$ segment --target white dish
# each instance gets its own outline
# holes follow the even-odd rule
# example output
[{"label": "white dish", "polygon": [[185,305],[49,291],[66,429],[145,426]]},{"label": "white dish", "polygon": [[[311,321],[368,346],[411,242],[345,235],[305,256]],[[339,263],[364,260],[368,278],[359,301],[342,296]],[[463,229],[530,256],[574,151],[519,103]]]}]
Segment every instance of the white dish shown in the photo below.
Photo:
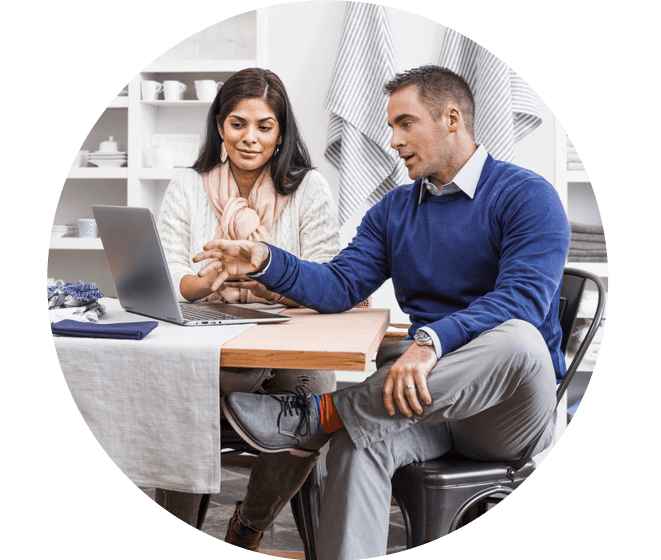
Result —
[{"label": "white dish", "polygon": [[127,153],[128,152],[102,152],[96,151],[98,152],[91,152],[87,157],[107,158],[126,157]]},{"label": "white dish", "polygon": [[93,160],[101,160],[105,161],[110,160],[125,160],[128,158],[125,156],[105,157],[97,157],[96,156],[88,158],[88,161]]},{"label": "white dish", "polygon": [[77,230],[77,226],[67,225],[53,225],[51,233],[52,237],[62,237],[68,234],[74,234]]},{"label": "white dish", "polygon": [[119,159],[113,160],[109,159],[101,160],[97,160],[89,159],[89,163],[98,167],[121,167],[126,165],[127,161],[124,159]]}]

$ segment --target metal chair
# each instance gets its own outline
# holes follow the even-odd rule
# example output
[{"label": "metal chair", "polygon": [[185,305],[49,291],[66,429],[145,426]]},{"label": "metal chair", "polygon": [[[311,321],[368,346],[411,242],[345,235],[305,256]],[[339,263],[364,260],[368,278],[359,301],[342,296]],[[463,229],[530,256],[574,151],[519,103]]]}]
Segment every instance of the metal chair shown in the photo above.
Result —
[{"label": "metal chair", "polygon": [[[531,454],[542,433],[541,432],[530,444],[520,460],[509,462],[487,462],[468,459],[458,455],[448,454],[438,459],[409,464],[397,470],[392,479],[392,491],[404,517],[407,539],[407,548],[412,548],[439,538],[465,525],[486,511],[491,505],[501,501],[516,488],[535,470],[536,466]],[[564,272],[561,294],[560,321],[563,335],[561,349],[565,353],[586,284],[589,280],[596,286],[598,295],[597,307],[590,325],[557,390],[557,404],[561,401],[602,320],[605,307],[605,289],[599,277],[585,271],[567,268]]]}]

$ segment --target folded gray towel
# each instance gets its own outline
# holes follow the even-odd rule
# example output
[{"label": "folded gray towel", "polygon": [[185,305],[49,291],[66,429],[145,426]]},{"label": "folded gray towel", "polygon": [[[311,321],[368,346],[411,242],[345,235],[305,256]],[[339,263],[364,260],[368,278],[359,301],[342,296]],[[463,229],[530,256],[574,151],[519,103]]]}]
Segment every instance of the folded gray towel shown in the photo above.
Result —
[{"label": "folded gray towel", "polygon": [[577,250],[571,249],[568,253],[569,260],[574,260],[579,257],[590,257],[607,258],[607,253],[604,249],[603,251],[591,250],[586,251],[582,250]]},{"label": "folded gray towel", "polygon": [[599,234],[583,233],[571,231],[571,241],[583,241],[599,243],[605,243],[605,238],[604,234]]},{"label": "folded gray towel", "polygon": [[572,232],[581,233],[599,234],[603,235],[604,233],[603,225],[586,224],[575,222],[570,222],[570,227]]},{"label": "folded gray towel", "polygon": [[600,251],[606,252],[606,246],[604,242],[580,241],[576,240],[572,237],[570,241],[569,250]]},{"label": "folded gray towel", "polygon": [[607,262],[607,255],[575,255],[569,254],[567,258],[568,262]]}]

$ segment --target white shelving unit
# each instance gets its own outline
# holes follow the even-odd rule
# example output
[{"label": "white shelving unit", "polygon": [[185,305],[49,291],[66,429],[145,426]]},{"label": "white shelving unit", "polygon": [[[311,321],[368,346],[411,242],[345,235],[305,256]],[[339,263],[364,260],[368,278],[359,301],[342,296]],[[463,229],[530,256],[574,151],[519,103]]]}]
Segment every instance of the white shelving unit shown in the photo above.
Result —
[{"label": "white shelving unit", "polygon": [[[152,134],[195,134],[203,141],[206,118],[211,102],[200,101],[196,99],[194,81],[202,78],[225,82],[234,72],[244,68],[257,66],[266,67],[267,8],[240,15],[204,30],[199,35],[209,32],[221,36],[223,25],[252,27],[253,43],[246,50],[255,57],[218,59],[212,52],[214,59],[194,58],[198,47],[191,38],[178,45],[150,64],[127,84],[128,95],[118,95],[103,113],[79,149],[92,152],[98,150],[100,143],[111,136],[122,145],[127,155],[127,167],[84,167],[71,169],[63,187],[53,224],[75,224],[78,218],[93,218],[92,205],[106,204],[150,207],[156,216],[166,189],[171,177],[181,168],[152,168],[147,166],[146,151],[151,145]],[[80,238],[76,236],[51,237],[49,259],[49,277],[62,278],[71,269],[82,271],[70,274],[79,274],[90,280],[93,269],[94,279],[107,272],[100,239]],[[140,84],[142,80],[177,80],[186,84],[187,88],[182,101],[145,101],[141,99]],[[112,288],[112,281],[107,281],[107,286]]]},{"label": "white shelving unit", "polygon": [[[555,186],[560,196],[570,221],[593,224],[601,224],[601,220],[589,177],[585,170],[567,170],[567,135],[561,125],[556,120],[555,127]],[[591,272],[604,279],[608,279],[608,263],[578,262],[568,262],[566,265]]]}]

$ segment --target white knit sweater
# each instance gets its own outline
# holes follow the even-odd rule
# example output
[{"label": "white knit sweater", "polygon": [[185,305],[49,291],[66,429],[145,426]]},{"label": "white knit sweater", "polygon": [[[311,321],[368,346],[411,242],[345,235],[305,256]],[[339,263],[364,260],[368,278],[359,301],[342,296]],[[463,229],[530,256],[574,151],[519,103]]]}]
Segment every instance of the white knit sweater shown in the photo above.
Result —
[{"label": "white knit sweater", "polygon": [[[160,210],[157,225],[175,289],[181,302],[186,301],[180,293],[180,282],[185,275],[196,274],[207,262],[193,263],[192,259],[214,235],[218,222],[209,202],[201,175],[192,169],[184,169],[175,174],[166,191]],[[340,251],[337,212],[329,186],[321,174],[314,170],[308,172],[296,192],[292,195],[270,233],[273,244],[305,260],[317,262],[328,262]]]}]

